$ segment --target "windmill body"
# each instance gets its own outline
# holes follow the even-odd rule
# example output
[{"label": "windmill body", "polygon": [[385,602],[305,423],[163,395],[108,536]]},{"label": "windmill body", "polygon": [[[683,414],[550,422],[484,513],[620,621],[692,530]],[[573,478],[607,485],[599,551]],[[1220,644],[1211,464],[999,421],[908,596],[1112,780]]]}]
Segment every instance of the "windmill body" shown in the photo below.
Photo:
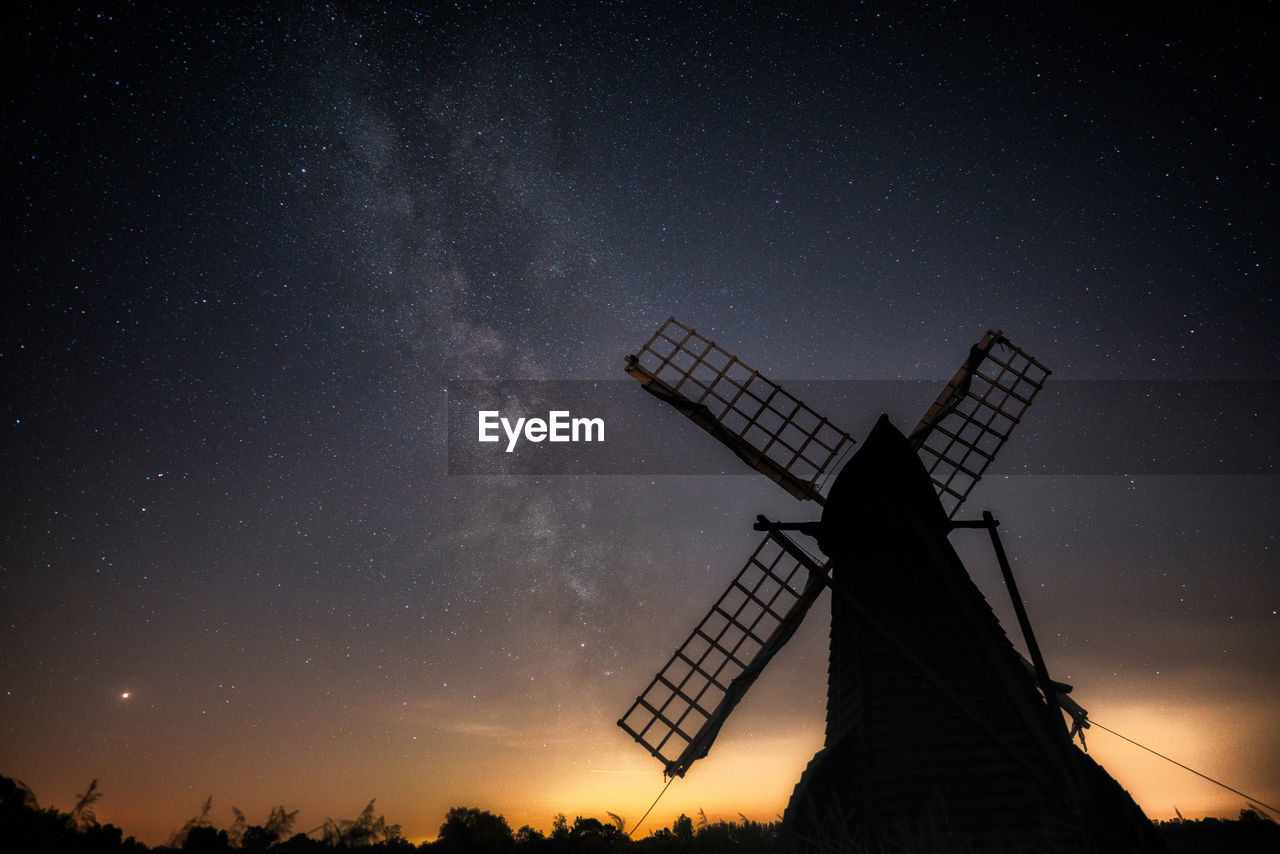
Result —
[{"label": "windmill body", "polygon": [[[672,318],[627,367],[651,392],[675,406],[796,497],[824,505],[818,522],[756,524],[767,536],[729,587],[618,724],[664,763],[666,774],[682,776],[709,748],[734,706],[794,631],[824,588],[831,590],[831,625],[825,742],[796,785],[783,824],[794,848],[819,850],[894,842],[895,835],[917,836],[923,822],[949,839],[982,845],[1059,843],[1076,850],[1129,852],[1161,850],[1144,815],[1117,783],[1072,744],[1056,701],[1058,691],[1070,689],[1049,681],[1031,637],[1035,673],[1028,670],[948,541],[954,514],[1029,405],[1049,372],[994,333],[987,333],[908,439],[883,416],[823,497],[816,484],[853,441],[807,407]],[[792,530],[813,538],[826,560],[820,563],[788,536]],[[1013,354],[1002,359],[990,351],[999,344]]]},{"label": "windmill body", "polygon": [[1009,843],[1042,844],[1048,831],[1056,843],[1073,843],[1080,850],[1146,851],[1145,820],[1136,806],[1100,768],[1072,746],[1059,713],[1047,703],[948,540],[951,527],[916,452],[883,416],[831,488],[816,539],[831,561],[833,589],[825,744],[797,784],[786,814],[786,827],[797,840],[861,839],[872,845],[916,832],[923,820],[937,833]]}]

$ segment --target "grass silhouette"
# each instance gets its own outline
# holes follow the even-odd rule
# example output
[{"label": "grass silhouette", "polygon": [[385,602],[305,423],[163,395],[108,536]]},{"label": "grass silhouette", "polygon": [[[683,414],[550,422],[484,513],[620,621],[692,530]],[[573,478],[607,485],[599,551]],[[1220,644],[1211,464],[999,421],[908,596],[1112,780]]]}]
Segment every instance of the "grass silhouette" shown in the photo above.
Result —
[{"label": "grass silhouette", "polygon": [[[209,818],[213,797],[206,798],[198,815],[185,822],[163,846],[149,847],[123,834],[119,827],[99,824],[92,808],[104,797],[96,779],[76,798],[70,813],[41,807],[34,793],[21,782],[0,775],[0,850],[19,852],[95,852],[134,854],[175,851],[318,852],[345,850],[423,851],[444,854],[707,854],[738,852],[836,854],[991,854],[1014,851],[1027,854],[1061,854],[1080,851],[1070,833],[1061,828],[1046,828],[1038,838],[992,838],[977,848],[972,841],[952,838],[945,827],[925,810],[916,821],[884,829],[873,838],[816,840],[788,837],[780,822],[754,822],[739,814],[741,821],[713,821],[700,809],[697,824],[686,815],[638,840],[628,838],[623,816],[606,811],[609,821],[579,815],[571,822],[562,814],[555,815],[549,836],[527,825],[513,833],[503,816],[467,806],[450,809],[436,839],[415,845],[404,838],[399,826],[376,814],[372,799],[354,820],[327,820],[307,833],[292,833],[298,812],[275,807],[262,825],[249,825],[243,811],[233,808],[234,820],[229,828],[217,829]],[[1173,820],[1155,825],[1170,854],[1204,854],[1229,850],[1236,854],[1272,854],[1280,849],[1280,827],[1264,813],[1247,807],[1234,819]]]},{"label": "grass silhouette", "polygon": [[92,806],[102,797],[102,793],[98,788],[98,779],[94,778],[84,793],[78,796],[70,815],[77,828],[83,829],[91,825],[97,824],[96,816]]}]

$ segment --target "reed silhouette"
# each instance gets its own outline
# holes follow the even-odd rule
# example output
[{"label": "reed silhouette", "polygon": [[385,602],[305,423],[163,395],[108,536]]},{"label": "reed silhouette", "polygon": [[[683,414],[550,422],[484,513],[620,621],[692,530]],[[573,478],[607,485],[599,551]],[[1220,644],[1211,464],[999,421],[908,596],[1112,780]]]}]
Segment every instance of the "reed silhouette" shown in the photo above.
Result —
[{"label": "reed silhouette", "polygon": [[[374,812],[373,799],[354,820],[330,820],[306,833],[291,833],[298,813],[276,806],[262,825],[249,825],[243,811],[234,808],[232,825],[220,829],[211,821],[212,797],[205,800],[198,815],[184,823],[163,846],[147,847],[111,824],[99,824],[91,808],[104,797],[95,779],[67,812],[41,807],[33,791],[20,781],[0,776],[0,851],[135,854],[150,852],[327,852],[347,849],[438,852],[442,854],[697,854],[747,853],[788,854],[801,848],[812,850],[811,840],[792,839],[778,822],[755,822],[739,814],[740,821],[714,821],[699,809],[697,822],[683,813],[668,827],[658,827],[640,839],[627,837],[623,817],[605,810],[608,821],[578,815],[571,823],[563,813],[554,816],[550,835],[526,825],[513,833],[503,815],[471,807],[453,807],[447,814],[436,839],[414,845],[404,838],[399,827]],[[991,854],[1002,851],[1074,854],[1080,850],[1068,834],[1055,834],[1051,828],[1029,848],[1025,840],[1011,840],[1004,848],[978,848],[950,834],[928,811],[879,839],[824,841],[823,851],[838,854]],[[1172,820],[1155,825],[1171,854],[1271,854],[1280,849],[1280,827],[1262,811],[1245,807],[1235,819]]]}]

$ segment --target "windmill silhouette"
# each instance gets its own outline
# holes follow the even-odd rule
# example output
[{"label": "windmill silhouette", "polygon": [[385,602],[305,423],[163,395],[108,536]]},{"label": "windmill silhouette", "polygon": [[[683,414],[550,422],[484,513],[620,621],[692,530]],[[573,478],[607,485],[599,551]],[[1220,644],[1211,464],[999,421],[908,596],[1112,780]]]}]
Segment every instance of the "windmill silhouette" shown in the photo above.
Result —
[{"label": "windmill silhouette", "polygon": [[[988,331],[910,434],[904,436],[883,415],[855,453],[853,438],[792,395],[673,317],[627,363],[626,369],[648,391],[676,408],[793,496],[822,506],[818,521],[787,523],[756,517],[764,537],[730,585],[617,723],[662,763],[666,776],[682,776],[708,751],[731,711],[800,624],[825,588],[832,591],[825,741],[796,785],[783,821],[794,847],[829,849],[910,832],[925,820],[941,834],[976,845],[1038,843],[1047,835],[1080,851],[1162,851],[1147,819],[1122,787],[1071,742],[1088,724],[1087,712],[1065,696],[1070,686],[1050,680],[990,512],[978,521],[953,521],[960,507],[1044,385],[1050,371],[995,331]],[[949,543],[949,532],[961,527],[987,529],[1003,573],[1031,661],[1018,654]],[[823,558],[814,558],[791,534],[813,539]],[[825,496],[819,487],[839,469]]]}]

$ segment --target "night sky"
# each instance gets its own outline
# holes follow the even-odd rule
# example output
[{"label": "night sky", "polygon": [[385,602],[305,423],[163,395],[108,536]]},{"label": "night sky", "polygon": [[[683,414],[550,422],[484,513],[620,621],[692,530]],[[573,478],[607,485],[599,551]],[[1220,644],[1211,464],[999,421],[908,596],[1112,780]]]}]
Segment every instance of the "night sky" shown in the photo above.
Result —
[{"label": "night sky", "polygon": [[[758,475],[619,474],[475,476],[448,473],[445,389],[460,380],[618,380],[628,355],[672,314],[778,381],[947,380],[987,327],[998,328],[1054,371],[1049,386],[1102,380],[1244,382],[1233,409],[1206,420],[1162,411],[1161,426],[1200,440],[1198,465],[988,476],[966,506],[996,512],[1051,671],[1100,722],[1270,804],[1280,803],[1280,483],[1272,466],[1212,468],[1220,420],[1261,421],[1251,441],[1273,449],[1280,350],[1276,271],[1276,38],[1263,16],[1172,2],[1144,10],[1036,12],[1019,5],[856,3],[834,12],[633,3],[499,6],[282,3],[238,11],[103,3],[58,13],[27,3],[3,22],[3,290],[0,337],[0,770],[64,811],[95,777],[105,794],[96,813],[149,843],[161,842],[213,796],[213,821],[225,827],[236,805],[256,824],[277,804],[300,811],[297,830],[356,815],[370,799],[413,840],[433,836],[449,806],[477,806],[546,829],[555,813],[639,818],[662,787],[661,766],[614,724],[752,551],[754,516],[817,517]],[[727,724],[711,755],[669,789],[650,823],[703,809],[710,819],[774,819],[822,737],[826,614],[822,603]],[[1094,728],[1087,745],[1154,818],[1236,815],[1245,800]],[[976,533],[952,537],[1008,629],[1015,628],[991,553]],[[1077,437],[1037,403],[1020,429],[1041,446],[1071,448]],[[722,450],[653,400],[653,430],[689,430],[708,455]],[[884,405],[871,399],[841,425],[860,440]],[[1103,431],[1132,441],[1153,427],[1132,413]],[[908,429],[937,392],[928,386],[898,417]]]}]

